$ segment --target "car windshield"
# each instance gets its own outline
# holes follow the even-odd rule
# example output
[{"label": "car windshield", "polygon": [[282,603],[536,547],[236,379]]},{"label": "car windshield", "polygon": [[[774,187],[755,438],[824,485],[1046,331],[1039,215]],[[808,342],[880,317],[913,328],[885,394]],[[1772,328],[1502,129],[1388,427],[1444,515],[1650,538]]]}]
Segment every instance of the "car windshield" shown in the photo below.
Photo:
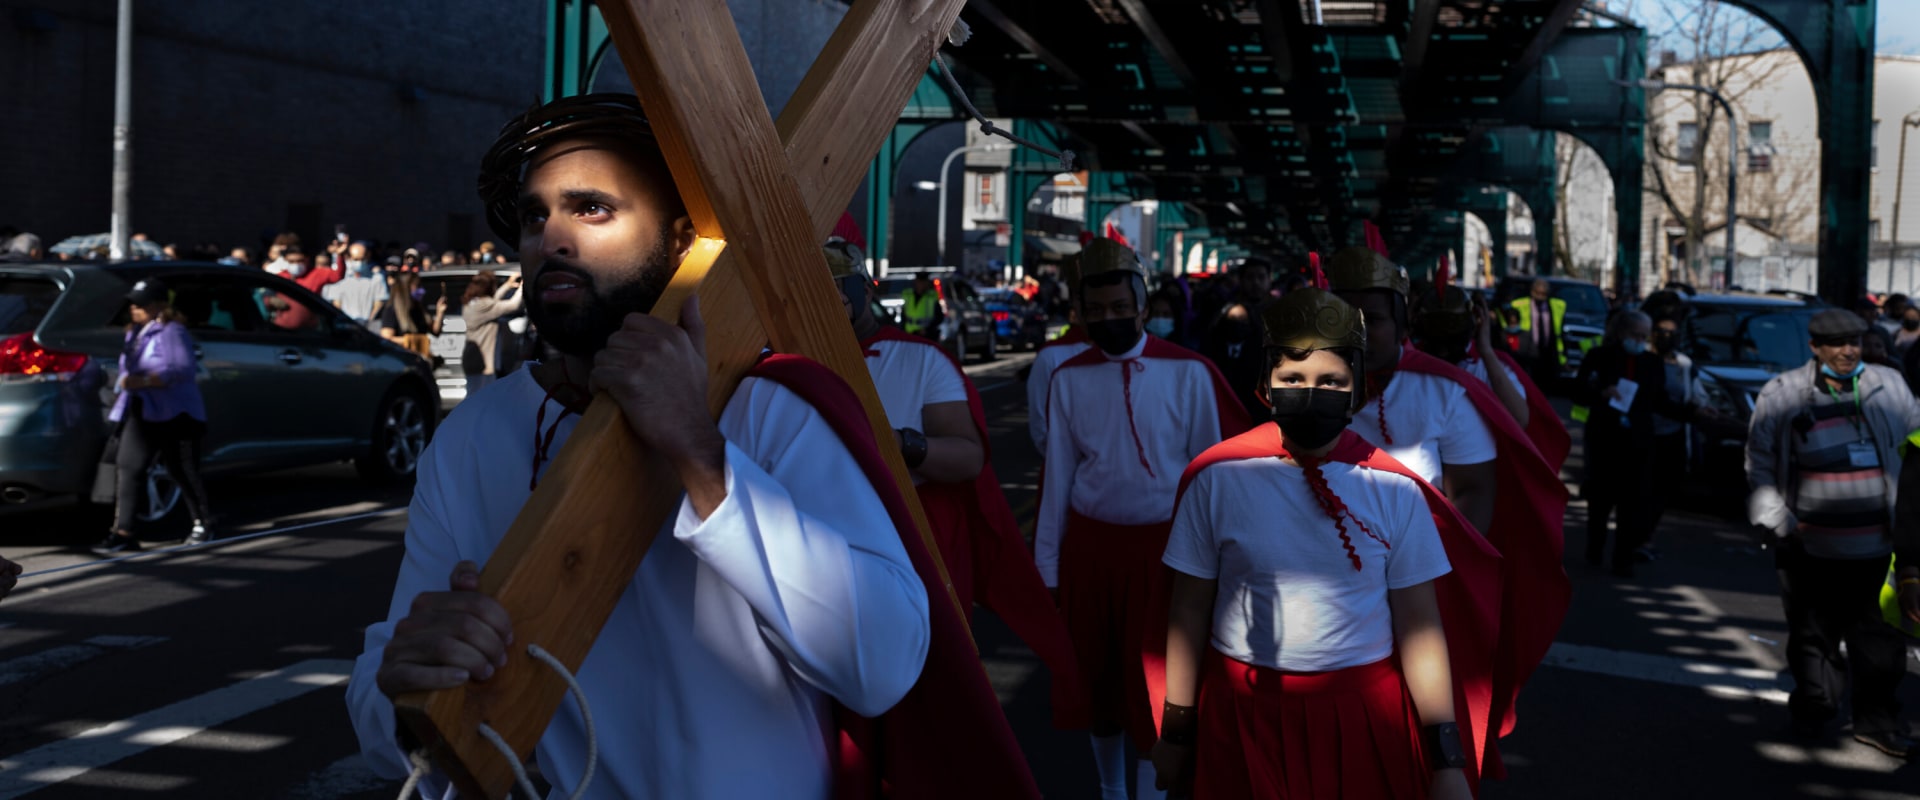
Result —
[{"label": "car windshield", "polygon": [[33,331],[38,327],[60,294],[60,287],[49,278],[33,275],[0,273],[0,337]]},{"label": "car windshield", "polygon": [[1808,344],[1807,325],[1815,311],[1811,309],[1796,309],[1776,311],[1697,307],[1692,323],[1693,337],[1692,357],[1703,363],[1755,365],[1776,373],[1805,363],[1812,357]]},{"label": "car windshield", "polygon": [[1567,313],[1594,318],[1605,319],[1609,311],[1605,296],[1598,287],[1588,284],[1554,284],[1552,290],[1552,296],[1565,301],[1567,305]]},{"label": "car windshield", "polygon": [[892,297],[901,295],[913,286],[913,278],[883,278],[878,281],[877,294],[881,296]]},{"label": "car windshield", "polygon": [[985,302],[1008,303],[1014,303],[1024,301],[1017,293],[1003,289],[989,289],[978,292],[981,298]]}]

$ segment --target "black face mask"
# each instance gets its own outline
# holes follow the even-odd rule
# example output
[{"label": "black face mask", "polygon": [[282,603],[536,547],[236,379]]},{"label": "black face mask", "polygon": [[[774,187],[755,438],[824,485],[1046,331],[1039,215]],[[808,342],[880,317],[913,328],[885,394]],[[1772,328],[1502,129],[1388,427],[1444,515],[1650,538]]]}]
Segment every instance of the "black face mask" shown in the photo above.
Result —
[{"label": "black face mask", "polygon": [[1907,331],[1911,331],[1920,330],[1920,319],[1903,319],[1900,326]]},{"label": "black face mask", "polygon": [[1116,356],[1124,354],[1130,350],[1139,342],[1140,336],[1137,319],[1133,318],[1103,320],[1086,324],[1088,337],[1102,350],[1109,355]]},{"label": "black face mask", "polygon": [[1350,391],[1309,388],[1270,388],[1271,418],[1277,423],[1289,444],[1308,449],[1317,449],[1334,440],[1350,423],[1349,411],[1352,395]]},{"label": "black face mask", "polygon": [[1676,334],[1671,332],[1655,331],[1651,338],[1651,344],[1657,351],[1663,354],[1673,354],[1674,346],[1677,339]]}]

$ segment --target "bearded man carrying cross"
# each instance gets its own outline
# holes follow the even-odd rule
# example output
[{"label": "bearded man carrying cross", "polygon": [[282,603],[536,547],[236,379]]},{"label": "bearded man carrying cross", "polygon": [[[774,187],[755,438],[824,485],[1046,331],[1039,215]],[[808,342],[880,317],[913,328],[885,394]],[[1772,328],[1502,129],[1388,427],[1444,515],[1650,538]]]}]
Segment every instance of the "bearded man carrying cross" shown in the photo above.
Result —
[{"label": "bearded man carrying cross", "polygon": [[[513,619],[479,588],[479,568],[505,534],[595,391],[613,396],[640,442],[672,464],[687,492],[595,642],[577,676],[594,710],[592,731],[576,708],[562,707],[535,748],[542,772],[562,794],[579,785],[588,736],[610,754],[591,778],[595,796],[641,798],[848,797],[848,725],[869,725],[911,692],[925,692],[943,648],[911,541],[901,537],[903,511],[861,419],[845,420],[852,392],[822,367],[797,357],[772,356],[742,382],[716,424],[709,415],[701,311],[690,298],[677,326],[646,316],[697,237],[636,100],[626,95],[592,95],[555,101],[509,123],[482,165],[481,192],[495,233],[518,242],[529,281],[528,314],[561,359],[533,366],[470,397],[450,415],[422,459],[406,537],[406,550],[387,620],[370,627],[347,697],[362,751],[382,775],[403,776],[409,764],[397,735],[393,698],[491,679],[514,642]],[[978,734],[999,710],[958,712],[944,733]],[[967,769],[1011,775],[1018,765],[967,764]]]}]

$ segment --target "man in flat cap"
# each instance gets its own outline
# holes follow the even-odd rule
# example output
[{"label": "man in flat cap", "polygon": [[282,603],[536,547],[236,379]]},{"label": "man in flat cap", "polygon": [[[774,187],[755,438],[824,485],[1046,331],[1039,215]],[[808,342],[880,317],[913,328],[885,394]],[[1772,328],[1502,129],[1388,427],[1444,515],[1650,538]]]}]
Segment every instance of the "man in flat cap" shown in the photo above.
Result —
[{"label": "man in flat cap", "polygon": [[[1914,748],[1898,718],[1897,686],[1906,669],[1899,634],[1881,620],[1879,601],[1893,549],[1893,521],[1901,464],[1900,445],[1920,424],[1920,409],[1898,371],[1864,362],[1860,348],[1869,323],[1843,309],[1828,309],[1809,321],[1811,361],[1772,378],[1758,396],[1750,428],[1745,464],[1750,482],[1749,514],[1753,523],[1772,531],[1781,540],[1775,552],[1789,630],[1788,661],[1796,683],[1789,702],[1794,732],[1809,740],[1823,738],[1836,713],[1850,663],[1854,683],[1851,698],[1854,739],[1890,755],[1907,759]],[[1844,640],[1849,651],[1843,660],[1839,647]]]}]

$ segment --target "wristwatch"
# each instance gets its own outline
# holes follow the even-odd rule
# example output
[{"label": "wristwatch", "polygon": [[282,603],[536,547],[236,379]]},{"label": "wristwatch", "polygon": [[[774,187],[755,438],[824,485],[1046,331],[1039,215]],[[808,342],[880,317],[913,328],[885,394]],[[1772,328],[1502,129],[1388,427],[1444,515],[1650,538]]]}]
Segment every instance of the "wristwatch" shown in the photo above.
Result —
[{"label": "wristwatch", "polygon": [[906,465],[910,469],[916,469],[928,458],[928,442],[924,434],[916,429],[908,428],[901,428],[899,432],[901,439],[901,452]]},{"label": "wristwatch", "polygon": [[1423,727],[1423,743],[1429,767],[1433,770],[1450,769],[1462,769],[1468,766],[1468,760],[1464,752],[1458,727],[1455,723],[1449,722]]}]

